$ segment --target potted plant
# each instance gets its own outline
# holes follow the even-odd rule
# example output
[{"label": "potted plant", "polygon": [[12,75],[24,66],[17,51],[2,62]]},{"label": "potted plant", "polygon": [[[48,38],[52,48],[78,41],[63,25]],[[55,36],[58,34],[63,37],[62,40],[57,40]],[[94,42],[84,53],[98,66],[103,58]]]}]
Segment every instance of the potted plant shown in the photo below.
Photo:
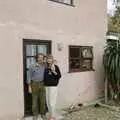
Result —
[{"label": "potted plant", "polygon": [[108,39],[107,41],[107,45],[105,46],[103,58],[103,62],[105,73],[105,84],[106,82],[105,89],[105,93],[106,103],[107,101],[107,97],[108,97],[113,100],[119,101],[120,99],[120,40],[114,40]]}]

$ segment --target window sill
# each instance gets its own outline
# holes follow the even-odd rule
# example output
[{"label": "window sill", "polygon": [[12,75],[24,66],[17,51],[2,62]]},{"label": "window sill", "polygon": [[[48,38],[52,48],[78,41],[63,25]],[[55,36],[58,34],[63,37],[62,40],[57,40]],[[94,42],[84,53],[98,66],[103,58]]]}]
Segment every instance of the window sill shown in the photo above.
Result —
[{"label": "window sill", "polygon": [[72,73],[85,72],[89,72],[93,71],[94,73],[95,69],[91,69],[89,70],[71,70],[67,73]]},{"label": "window sill", "polygon": [[54,0],[48,0],[50,1],[58,3],[65,5],[66,5],[74,7],[76,7],[72,4],[70,4],[61,2]]}]

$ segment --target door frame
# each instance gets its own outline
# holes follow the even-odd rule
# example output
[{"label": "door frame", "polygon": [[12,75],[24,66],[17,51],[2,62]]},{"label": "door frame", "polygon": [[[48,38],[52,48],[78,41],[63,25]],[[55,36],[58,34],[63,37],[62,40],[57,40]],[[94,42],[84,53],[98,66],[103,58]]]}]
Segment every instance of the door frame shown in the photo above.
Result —
[{"label": "door frame", "polygon": [[51,40],[47,40],[33,39],[27,39],[23,38],[23,96],[24,94],[23,98],[24,96],[23,102],[24,100],[24,118],[26,116],[25,111],[25,95],[24,91],[25,91],[24,85],[25,81],[24,83],[26,77],[25,73],[26,75],[26,69],[25,71],[26,67],[26,62],[25,60],[26,54],[25,50],[26,51],[25,49],[27,48],[25,48],[27,44],[37,44],[46,45],[44,44],[48,45],[48,53],[51,54],[52,52],[52,48],[51,50],[52,46],[52,41]]}]

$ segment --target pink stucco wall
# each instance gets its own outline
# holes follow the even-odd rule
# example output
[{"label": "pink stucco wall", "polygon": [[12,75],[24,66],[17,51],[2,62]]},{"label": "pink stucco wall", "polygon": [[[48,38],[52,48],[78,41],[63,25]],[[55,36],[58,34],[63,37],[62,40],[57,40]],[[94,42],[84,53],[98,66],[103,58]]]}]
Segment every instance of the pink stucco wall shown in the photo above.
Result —
[{"label": "pink stucco wall", "polygon": [[[13,120],[19,117],[24,115],[24,109],[23,86],[23,58],[22,43],[23,38],[33,39],[48,40],[52,40],[52,52],[55,57],[58,61],[58,63],[62,72],[62,78],[59,86],[58,103],[57,108],[66,107],[74,102],[80,102],[89,101],[97,98],[103,96],[104,80],[103,69],[102,64],[102,60],[103,48],[105,44],[106,22],[106,4],[107,4],[105,0],[93,0],[89,1],[81,0],[74,0],[75,7],[68,6],[56,3],[46,0],[11,0],[0,0],[0,120],[7,120],[7,118]],[[84,45],[93,46],[94,58],[94,67],[95,71],[88,72],[68,73],[68,45]],[[60,42],[63,48],[62,51],[58,51],[57,46]]]}]

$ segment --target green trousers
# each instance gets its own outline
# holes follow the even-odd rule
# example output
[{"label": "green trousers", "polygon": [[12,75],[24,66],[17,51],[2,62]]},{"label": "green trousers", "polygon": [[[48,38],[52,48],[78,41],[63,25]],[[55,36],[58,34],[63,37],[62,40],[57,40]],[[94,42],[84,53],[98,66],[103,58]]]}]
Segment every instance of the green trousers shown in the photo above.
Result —
[{"label": "green trousers", "polygon": [[32,91],[32,111],[34,116],[38,115],[40,111],[41,116],[42,115],[46,114],[45,113],[45,90],[44,83],[38,82],[33,82],[31,83]]}]

